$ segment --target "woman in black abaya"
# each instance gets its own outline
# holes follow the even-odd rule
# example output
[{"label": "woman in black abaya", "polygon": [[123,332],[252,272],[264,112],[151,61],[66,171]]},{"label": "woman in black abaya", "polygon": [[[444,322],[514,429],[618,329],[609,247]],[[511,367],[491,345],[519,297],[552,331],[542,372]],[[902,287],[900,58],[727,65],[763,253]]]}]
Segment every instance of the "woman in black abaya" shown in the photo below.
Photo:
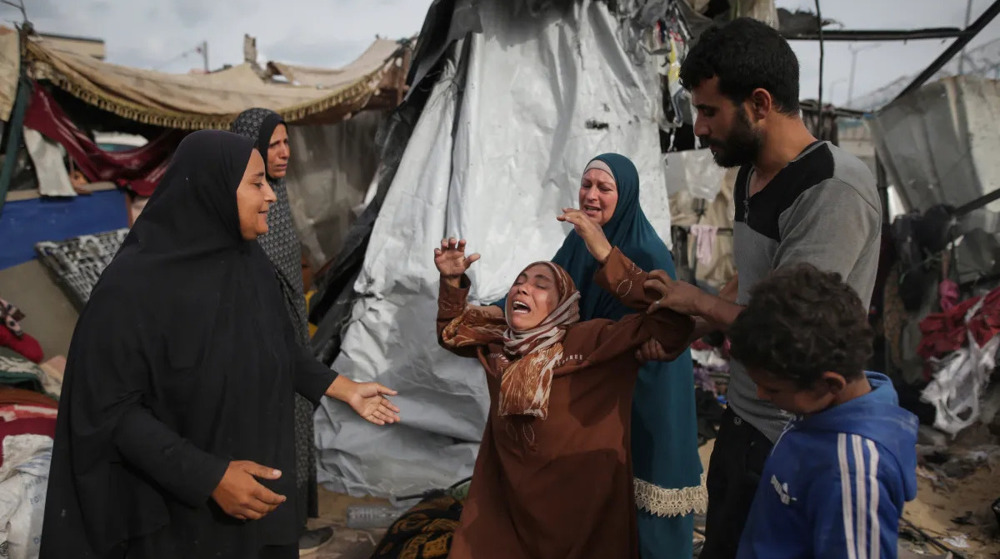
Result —
[{"label": "woman in black abaya", "polygon": [[115,258],[103,274],[77,324],[69,354],[53,452],[41,546],[41,558],[289,558],[298,556],[293,443],[293,395],[297,392],[316,404],[324,394],[347,402],[364,418],[379,425],[398,421],[398,409],[384,397],[395,392],[375,383],[356,383],[322,366],[297,344],[270,261],[254,239],[267,231],[267,210],[275,198],[264,177],[264,161],[251,140],[227,132],[203,131],[190,134],[180,145],[166,174]]}]

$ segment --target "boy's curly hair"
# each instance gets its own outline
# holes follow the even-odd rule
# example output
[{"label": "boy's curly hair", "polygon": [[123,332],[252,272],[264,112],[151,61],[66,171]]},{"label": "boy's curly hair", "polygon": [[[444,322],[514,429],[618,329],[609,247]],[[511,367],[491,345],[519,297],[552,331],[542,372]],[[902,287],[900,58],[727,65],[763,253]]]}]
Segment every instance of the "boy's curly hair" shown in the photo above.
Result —
[{"label": "boy's curly hair", "polygon": [[749,304],[733,323],[729,331],[732,356],[748,368],[765,371],[776,376],[793,380],[802,388],[810,387],[827,371],[836,372],[850,380],[861,376],[872,353],[873,334],[867,320],[867,314],[854,290],[843,282],[839,274],[823,272],[808,264],[800,264],[774,273],[752,289]]}]

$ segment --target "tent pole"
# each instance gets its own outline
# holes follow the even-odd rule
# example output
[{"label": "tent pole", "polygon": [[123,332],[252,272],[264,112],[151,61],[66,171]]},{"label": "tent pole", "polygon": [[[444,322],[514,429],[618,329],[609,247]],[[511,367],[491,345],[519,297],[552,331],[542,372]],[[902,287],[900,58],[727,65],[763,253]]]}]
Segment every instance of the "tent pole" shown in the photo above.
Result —
[{"label": "tent pole", "polygon": [[815,0],[815,4],[817,15],[819,50],[819,67],[818,86],[817,103],[819,111],[819,124],[817,130],[822,132],[823,118],[823,84],[824,62],[824,37],[823,24],[820,7],[820,0]]},{"label": "tent pole", "polygon": [[2,211],[17,162],[17,156],[21,141],[23,123],[31,91],[31,86],[24,69],[23,50],[20,65],[20,74],[15,102],[11,112],[11,116],[7,124],[6,135],[6,149],[2,165],[0,165],[0,216]]},{"label": "tent pole", "polygon": [[889,223],[891,218],[889,206],[888,181],[887,172],[882,160],[876,151],[875,159],[877,187],[882,207],[882,219],[883,223]]}]

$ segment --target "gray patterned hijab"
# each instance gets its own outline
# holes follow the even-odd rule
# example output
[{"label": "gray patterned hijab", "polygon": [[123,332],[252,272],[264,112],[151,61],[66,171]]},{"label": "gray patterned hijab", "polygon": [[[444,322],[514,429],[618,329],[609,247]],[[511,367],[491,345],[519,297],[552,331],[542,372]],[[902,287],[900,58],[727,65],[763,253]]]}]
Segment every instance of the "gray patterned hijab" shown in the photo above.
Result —
[{"label": "gray patterned hijab", "polygon": [[[286,307],[295,326],[300,343],[307,344],[309,340],[301,264],[301,247],[291,214],[285,180],[272,178],[268,169],[268,181],[275,193],[277,200],[271,207],[267,219],[269,231],[257,239],[266,254],[274,265],[285,296]],[[276,127],[284,122],[280,115],[267,109],[259,108],[252,108],[241,113],[231,126],[231,131],[242,136],[252,139],[266,162],[271,137]]]}]

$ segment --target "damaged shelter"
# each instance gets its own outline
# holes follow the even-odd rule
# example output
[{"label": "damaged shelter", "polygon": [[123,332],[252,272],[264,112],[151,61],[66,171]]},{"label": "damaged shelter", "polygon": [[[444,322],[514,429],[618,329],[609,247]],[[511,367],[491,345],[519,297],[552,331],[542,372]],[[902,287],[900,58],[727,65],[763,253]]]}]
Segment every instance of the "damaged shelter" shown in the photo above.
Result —
[{"label": "damaged shelter", "polygon": [[884,223],[881,257],[871,317],[877,336],[874,365],[892,378],[903,406],[917,414],[921,421],[918,443],[920,489],[916,504],[907,507],[901,532],[916,548],[941,553],[980,551],[991,557],[1000,547],[990,535],[1000,524],[1000,486],[991,470],[1000,460],[1000,383],[996,374],[1000,334],[1000,194],[995,153],[1000,137],[992,124],[1000,114],[1000,82],[976,76],[960,75],[941,79],[905,93],[866,119],[877,152],[880,184],[894,189],[905,211]]},{"label": "damaged shelter", "polygon": [[[272,62],[263,67],[256,62],[255,40],[246,38],[244,63],[206,74],[175,75],[113,65],[87,53],[66,48],[32,32],[29,26],[19,32],[0,29],[0,109],[4,110],[6,160],[15,162],[0,175],[1,231],[7,241],[0,250],[0,270],[33,261],[37,253],[69,289],[74,305],[83,305],[89,292],[88,280],[75,277],[90,275],[89,286],[118,247],[111,232],[129,226],[155,187],[174,148],[189,130],[226,127],[246,107],[261,106],[278,110],[288,122],[293,149],[288,184],[294,217],[311,263],[321,267],[337,249],[368,188],[377,163],[374,135],[386,112],[400,102],[411,41],[376,40],[358,59],[341,69],[312,68]],[[136,147],[101,139],[101,132],[128,132]],[[73,260],[96,260],[76,267]]]},{"label": "damaged shelter", "polygon": [[[383,114],[401,101],[405,65],[412,41],[376,40],[357,60],[340,69],[311,68],[276,62],[258,65],[253,38],[246,38],[244,63],[205,74],[177,75],[124,67],[51,46],[47,40],[27,32],[3,34],[7,69],[0,79],[11,121],[24,122],[25,145],[41,144],[57,156],[63,149],[82,182],[110,182],[126,191],[131,203],[149,196],[176,145],[187,131],[205,128],[226,128],[243,109],[256,106],[274,109],[289,123],[290,141],[301,149],[293,150],[289,186],[295,219],[314,265],[321,266],[335,252],[352,216],[352,208],[361,202],[377,163],[373,137]],[[111,152],[101,149],[90,135],[94,131],[132,132],[144,136],[149,142],[133,150]],[[71,197],[76,194],[63,173],[62,180],[38,180],[42,196]],[[33,166],[59,175],[59,165],[39,165],[32,157]]]}]

